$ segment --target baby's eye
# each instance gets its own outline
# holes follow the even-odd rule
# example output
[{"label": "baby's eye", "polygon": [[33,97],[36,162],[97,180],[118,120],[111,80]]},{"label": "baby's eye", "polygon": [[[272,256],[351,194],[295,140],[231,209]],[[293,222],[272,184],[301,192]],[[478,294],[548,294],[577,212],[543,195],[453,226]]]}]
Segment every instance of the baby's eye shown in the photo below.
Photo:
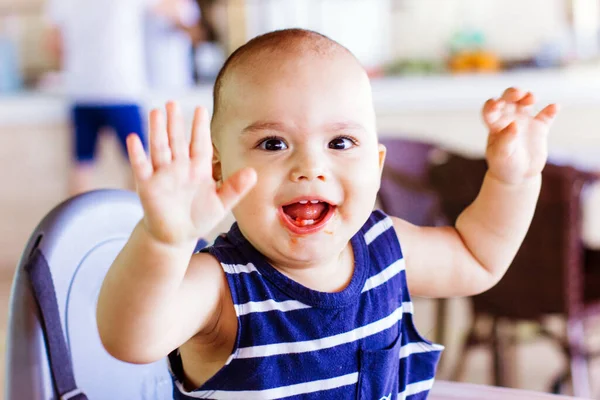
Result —
[{"label": "baby's eye", "polygon": [[349,137],[338,137],[330,141],[328,146],[330,149],[341,150],[346,150],[351,148],[355,146],[357,142],[353,139]]},{"label": "baby's eye", "polygon": [[279,151],[287,149],[288,147],[284,140],[275,137],[271,137],[263,140],[259,143],[257,147],[263,150],[270,151]]}]

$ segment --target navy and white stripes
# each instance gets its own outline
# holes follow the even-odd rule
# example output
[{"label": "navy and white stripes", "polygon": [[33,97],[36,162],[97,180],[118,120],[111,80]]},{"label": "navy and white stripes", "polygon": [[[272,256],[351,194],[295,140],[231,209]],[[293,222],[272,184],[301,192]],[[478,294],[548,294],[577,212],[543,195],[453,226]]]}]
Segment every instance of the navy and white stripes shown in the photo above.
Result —
[{"label": "navy and white stripes", "polygon": [[379,211],[374,211],[363,227],[351,240],[355,262],[354,274],[348,287],[338,293],[326,293],[313,291],[291,280],[270,266],[266,261],[245,239],[235,224],[227,235],[220,238],[207,250],[220,261],[226,274],[239,323],[238,334],[233,352],[227,363],[216,375],[195,391],[187,392],[175,376],[175,399],[268,399],[291,398],[314,399],[424,399],[433,383],[436,365],[443,347],[426,341],[416,331],[412,317],[413,309],[406,283],[406,272],[401,250],[391,219]]}]

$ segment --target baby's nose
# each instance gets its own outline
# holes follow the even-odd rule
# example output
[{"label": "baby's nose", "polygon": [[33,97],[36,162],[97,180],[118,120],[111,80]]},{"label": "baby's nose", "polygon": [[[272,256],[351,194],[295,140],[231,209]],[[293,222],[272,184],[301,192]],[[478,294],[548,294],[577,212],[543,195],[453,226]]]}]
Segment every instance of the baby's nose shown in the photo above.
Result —
[{"label": "baby's nose", "polygon": [[323,163],[325,161],[314,155],[306,155],[303,157],[299,157],[294,167],[290,173],[290,180],[294,182],[319,180],[326,181],[326,172]]},{"label": "baby's nose", "polygon": [[301,170],[296,170],[292,171],[290,175],[290,179],[295,182],[302,181],[302,180],[311,181],[317,179],[322,181],[326,181],[325,175],[320,169],[314,168],[309,169],[305,168]]}]

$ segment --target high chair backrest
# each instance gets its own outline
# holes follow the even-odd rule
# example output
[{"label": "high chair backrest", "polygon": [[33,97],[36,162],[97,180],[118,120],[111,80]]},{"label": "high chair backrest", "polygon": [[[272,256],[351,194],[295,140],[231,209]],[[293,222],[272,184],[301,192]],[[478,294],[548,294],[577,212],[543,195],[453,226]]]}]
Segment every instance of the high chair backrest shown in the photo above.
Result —
[{"label": "high chair backrest", "polygon": [[40,223],[30,237],[17,268],[11,292],[6,353],[5,378],[5,400],[84,399],[82,392],[91,400],[140,399],[172,399],[172,384],[165,359],[149,365],[129,364],[115,359],[106,352],[101,343],[97,329],[95,314],[98,295],[105,274],[136,224],[142,218],[142,211],[138,198],[134,193],[120,190],[99,190],[72,198],[55,207]]}]

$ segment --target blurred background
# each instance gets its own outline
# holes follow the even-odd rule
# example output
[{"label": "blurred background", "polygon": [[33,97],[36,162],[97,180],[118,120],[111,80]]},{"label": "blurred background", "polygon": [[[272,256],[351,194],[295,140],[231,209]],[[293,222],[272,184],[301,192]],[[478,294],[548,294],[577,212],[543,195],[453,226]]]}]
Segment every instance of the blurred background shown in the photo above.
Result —
[{"label": "blurred background", "polygon": [[[382,192],[381,207],[417,223],[436,224],[453,218],[434,204],[443,203],[424,170],[426,165],[443,163],[450,156],[483,157],[486,133],[480,119],[480,109],[486,99],[500,95],[505,88],[515,85],[534,92],[541,103],[557,102],[562,108],[550,137],[550,161],[558,166],[571,167],[586,175],[576,181],[576,214],[571,221],[575,229],[549,223],[547,230],[564,230],[577,245],[578,265],[564,261],[560,268],[580,268],[581,280],[587,279],[581,271],[600,272],[600,265],[582,265],[593,262],[600,245],[600,188],[594,181],[600,173],[600,134],[597,127],[600,107],[600,0],[177,0],[160,2],[160,9],[145,10],[136,35],[120,37],[137,51],[119,56],[141,66],[136,76],[144,86],[138,97],[144,114],[170,99],[180,100],[188,116],[196,105],[212,106],[212,82],[227,55],[254,36],[279,28],[300,27],[322,32],[351,50],[371,74],[380,135],[390,148],[388,173]],[[69,53],[55,34],[64,22],[67,0],[0,0],[0,309],[0,350],[3,350],[10,283],[23,246],[36,224],[51,208],[70,195],[69,176],[72,163],[71,102],[64,62]],[[535,310],[523,318],[496,309],[474,306],[473,299],[454,299],[444,302],[415,298],[416,319],[422,334],[447,346],[437,378],[572,393],[571,365],[578,362],[566,343],[558,344],[538,328],[542,319],[548,330],[568,339],[569,321],[581,321],[583,314],[563,303],[553,310]],[[129,172],[114,134],[101,134],[98,142],[95,171],[92,175],[92,187],[128,187]],[[496,332],[490,345],[462,351],[477,312],[484,314],[482,330]],[[550,294],[555,298],[582,297],[582,303],[600,296],[600,285],[583,286],[575,286],[575,295],[567,293],[562,280]],[[592,311],[585,315],[585,344],[598,349],[600,334]],[[92,54],[113,21],[106,21],[106,31],[87,31],[80,41]],[[600,365],[590,357],[591,392],[600,399]],[[539,246],[560,249],[563,243],[532,238]],[[528,263],[543,272],[545,264],[528,257]],[[559,191],[547,193],[550,201],[560,202]],[[528,300],[503,298],[507,304]],[[93,77],[81,85],[92,84]]]}]

